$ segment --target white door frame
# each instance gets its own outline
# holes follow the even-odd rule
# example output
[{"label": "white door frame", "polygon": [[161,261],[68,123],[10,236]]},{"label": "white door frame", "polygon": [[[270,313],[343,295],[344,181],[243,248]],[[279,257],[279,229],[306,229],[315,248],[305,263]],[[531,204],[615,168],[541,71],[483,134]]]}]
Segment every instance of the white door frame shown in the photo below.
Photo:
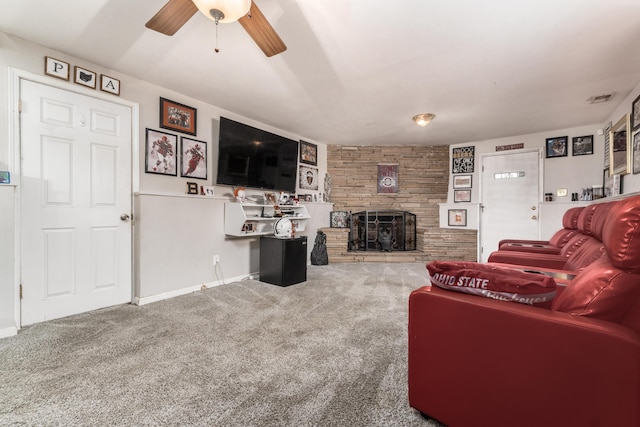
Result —
[{"label": "white door frame", "polygon": [[19,109],[21,80],[26,80],[56,88],[66,91],[99,99],[131,108],[131,186],[132,233],[131,246],[132,269],[131,274],[131,298],[133,303],[134,295],[134,271],[136,267],[133,261],[135,257],[133,251],[135,247],[134,236],[135,221],[133,221],[135,208],[133,194],[139,191],[139,104],[111,95],[53,78],[10,67],[9,72],[10,81],[9,90],[9,153],[8,157],[13,163],[8,166],[12,173],[12,180],[16,188],[14,195],[14,289],[14,321],[17,329],[21,329],[21,308],[19,291],[21,280],[21,267],[22,263],[21,252],[21,198],[22,200],[20,181],[22,171],[20,158],[21,148],[20,116]]},{"label": "white door frame", "polygon": [[[538,205],[542,199],[544,178],[543,174],[544,168],[543,148],[530,148],[528,149],[520,149],[516,151],[503,151],[486,153],[480,154],[480,167],[482,168],[484,157],[490,157],[501,156],[519,153],[538,152]],[[481,260],[482,239],[482,229],[483,231],[482,217],[483,199],[482,201],[483,189],[483,172],[481,168],[479,174],[479,216],[478,233],[477,256],[477,260]],[[538,237],[540,236],[541,228],[539,219],[538,224]]]}]

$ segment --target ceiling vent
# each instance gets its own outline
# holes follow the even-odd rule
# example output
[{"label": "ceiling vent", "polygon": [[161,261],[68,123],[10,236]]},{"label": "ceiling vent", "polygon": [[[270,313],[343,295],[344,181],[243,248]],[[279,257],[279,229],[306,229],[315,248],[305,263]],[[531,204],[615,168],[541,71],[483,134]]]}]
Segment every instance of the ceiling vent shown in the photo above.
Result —
[{"label": "ceiling vent", "polygon": [[611,94],[606,94],[593,96],[588,99],[587,102],[591,104],[603,103],[609,101],[614,97],[615,93],[609,93]]}]

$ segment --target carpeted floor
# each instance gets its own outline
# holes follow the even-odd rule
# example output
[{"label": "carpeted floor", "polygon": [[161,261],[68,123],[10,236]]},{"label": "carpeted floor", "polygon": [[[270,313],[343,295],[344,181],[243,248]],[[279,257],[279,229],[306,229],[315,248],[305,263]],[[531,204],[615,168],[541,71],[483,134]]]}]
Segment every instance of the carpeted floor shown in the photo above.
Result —
[{"label": "carpeted floor", "polygon": [[17,336],[0,340],[0,425],[49,425],[82,426],[90,425],[139,426],[159,425],[236,426],[436,426],[407,405],[407,305],[409,292],[428,283],[424,264],[359,264],[309,266],[307,282],[283,288],[250,279],[143,306],[119,306],[23,328]]}]

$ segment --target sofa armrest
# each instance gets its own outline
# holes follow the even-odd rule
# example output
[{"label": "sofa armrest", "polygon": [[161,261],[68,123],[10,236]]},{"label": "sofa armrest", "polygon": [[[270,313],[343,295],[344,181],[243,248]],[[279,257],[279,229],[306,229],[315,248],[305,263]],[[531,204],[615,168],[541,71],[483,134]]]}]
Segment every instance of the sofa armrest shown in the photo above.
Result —
[{"label": "sofa armrest", "polygon": [[502,426],[544,425],[549,426],[578,425],[640,425],[638,403],[640,399],[640,341],[633,331],[616,324],[525,305],[500,301],[428,287],[423,287],[413,292],[409,299],[409,400],[411,406],[448,425],[476,425],[480,419],[483,425]]},{"label": "sofa armrest", "polygon": [[499,250],[491,253],[488,258],[488,262],[497,263],[522,265],[527,266],[533,266],[541,268],[559,269],[563,269],[568,259],[567,257],[559,254],[550,254],[510,251],[503,251]]},{"label": "sofa armrest", "polygon": [[509,239],[504,239],[498,242],[498,248],[500,248],[505,244],[511,244],[515,243],[519,244],[538,245],[549,245],[551,241],[547,240],[529,240]]}]

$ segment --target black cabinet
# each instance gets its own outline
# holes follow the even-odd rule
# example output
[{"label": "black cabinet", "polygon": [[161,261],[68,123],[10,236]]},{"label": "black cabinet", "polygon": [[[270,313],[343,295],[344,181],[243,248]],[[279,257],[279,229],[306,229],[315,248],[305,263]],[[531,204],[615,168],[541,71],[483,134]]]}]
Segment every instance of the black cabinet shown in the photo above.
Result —
[{"label": "black cabinet", "polygon": [[307,237],[303,236],[292,238],[279,238],[272,236],[264,236],[260,238],[260,281],[281,286],[287,286],[306,281],[307,251]]}]

